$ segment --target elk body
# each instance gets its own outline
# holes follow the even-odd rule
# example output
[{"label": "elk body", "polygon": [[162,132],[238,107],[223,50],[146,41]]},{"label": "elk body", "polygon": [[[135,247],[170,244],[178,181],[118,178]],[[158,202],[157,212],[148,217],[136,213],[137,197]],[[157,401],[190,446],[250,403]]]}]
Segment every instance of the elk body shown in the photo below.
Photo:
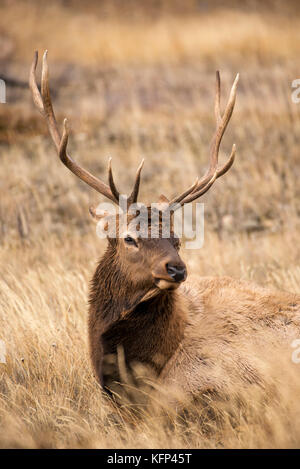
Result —
[{"label": "elk body", "polygon": [[[122,381],[125,373],[137,363],[144,364],[158,382],[170,387],[175,386],[188,396],[195,396],[208,391],[217,392],[228,389],[232,381],[245,385],[249,383],[259,383],[265,380],[263,363],[267,343],[270,355],[280,343],[289,351],[291,341],[300,335],[300,295],[271,291],[255,285],[225,277],[187,278],[187,269],[179,254],[180,244],[171,224],[169,238],[162,237],[161,215],[166,208],[173,210],[197,199],[211,187],[217,178],[226,173],[232,165],[235,157],[235,146],[224,167],[218,168],[218,156],[220,144],[234,108],[238,76],[235,80],[223,116],[220,110],[220,78],[217,72],[215,106],[216,130],[211,143],[209,168],[204,176],[170,202],[162,195],[160,216],[155,227],[157,238],[151,238],[153,227],[148,206],[148,236],[138,236],[130,230],[130,222],[134,216],[130,212],[130,207],[137,202],[142,164],[138,169],[133,189],[127,200],[127,211],[116,216],[117,236],[108,236],[108,248],[99,263],[93,278],[90,292],[89,331],[90,355],[95,374],[103,389],[110,391],[115,381]],[[35,104],[46,119],[50,133],[62,162],[77,176],[117,205],[120,199],[109,163],[109,186],[79,166],[67,153],[68,130],[65,122],[62,137],[56,123],[49,92],[47,58],[45,53],[43,60],[41,94],[36,84],[35,76],[37,53],[31,69],[30,84]],[[108,223],[110,216],[91,209],[91,214],[102,219],[103,224]],[[259,355],[252,354],[253,346],[262,351]]]}]

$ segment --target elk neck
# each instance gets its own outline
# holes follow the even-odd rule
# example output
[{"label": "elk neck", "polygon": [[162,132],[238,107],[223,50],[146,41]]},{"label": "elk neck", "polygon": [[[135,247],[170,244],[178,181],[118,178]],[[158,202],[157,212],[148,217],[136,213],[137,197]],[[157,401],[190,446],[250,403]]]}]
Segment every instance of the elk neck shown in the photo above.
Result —
[{"label": "elk neck", "polygon": [[109,247],[98,265],[92,281],[90,297],[90,303],[94,318],[93,319],[101,330],[101,339],[103,347],[103,354],[110,353],[115,353],[119,344],[124,347],[126,359],[130,362],[131,360],[148,363],[159,373],[166,362],[173,354],[181,342],[185,327],[185,322],[184,308],[180,307],[180,294],[175,290],[157,290],[155,295],[146,301],[139,301],[148,291],[150,286],[137,285],[121,271],[120,266],[113,249]]}]

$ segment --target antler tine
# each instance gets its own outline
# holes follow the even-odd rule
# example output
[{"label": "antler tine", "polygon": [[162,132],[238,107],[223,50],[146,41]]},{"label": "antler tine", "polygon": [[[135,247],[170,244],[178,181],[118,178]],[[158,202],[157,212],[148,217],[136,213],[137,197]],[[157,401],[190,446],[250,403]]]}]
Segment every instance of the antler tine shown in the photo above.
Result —
[{"label": "antler tine", "polygon": [[195,192],[194,191],[198,186],[199,179],[197,177],[194,183],[184,192],[178,196],[172,199],[169,203],[171,205],[179,203],[188,195],[191,193]]},{"label": "antler tine", "polygon": [[[220,96],[216,100],[218,100],[218,104],[216,107],[219,113],[220,119],[217,123],[217,127],[215,135],[212,141],[212,148],[214,148],[214,159],[217,159],[219,147],[223,136],[228,124],[232,114],[235,103],[237,86],[239,78],[239,74],[237,74],[231,89],[227,105],[224,112],[223,117],[221,117],[220,113]],[[219,74],[217,72],[217,91],[216,95],[220,95],[220,78]]]},{"label": "antler tine", "polygon": [[215,103],[215,116],[217,125],[219,124],[222,118],[220,108],[220,87],[221,89],[220,75],[219,71],[216,71],[216,84]]},{"label": "antler tine", "polygon": [[224,175],[232,166],[234,162],[236,153],[236,146],[237,145],[233,144],[231,153],[229,158],[227,161],[223,166],[223,167],[218,170],[217,171],[217,178],[218,178]]},{"label": "antler tine", "polygon": [[144,159],[143,159],[140,164],[137,170],[134,185],[131,193],[129,197],[128,198],[128,205],[130,205],[137,202],[138,195],[139,191],[140,183],[141,172],[144,164]]},{"label": "antler tine", "polygon": [[47,57],[48,51],[46,50],[43,55],[42,68],[41,92],[43,103],[44,110],[46,118],[49,131],[53,141],[58,151],[59,149],[61,139],[53,109],[52,104],[50,93],[49,84],[49,72],[48,68]]},{"label": "antler tine", "polygon": [[[234,143],[232,149],[230,156],[224,165],[214,173],[216,173],[216,179],[220,177],[226,173],[231,167],[233,165],[234,159],[235,161],[236,147]],[[207,185],[207,181],[205,184],[198,185],[192,192],[193,193],[200,192],[201,189]]]},{"label": "antler tine", "polygon": [[112,172],[112,166],[111,161],[112,163],[112,158],[109,158],[108,169],[108,174],[109,186],[113,195],[117,201],[120,197],[120,194],[115,185]]},{"label": "antler tine", "polygon": [[[144,159],[143,159],[138,168],[136,174],[136,176],[133,188],[131,193],[127,199],[127,205],[128,207],[132,204],[137,202],[138,195],[139,191],[140,181],[141,172],[144,164]],[[114,182],[111,163],[112,159],[110,157],[109,162],[109,167],[108,171],[109,177],[109,185],[112,192],[114,196],[118,201],[120,197],[120,194]]]},{"label": "antler tine", "polygon": [[67,153],[67,148],[69,132],[67,126],[67,119],[64,120],[63,132],[62,139],[60,136],[52,104],[49,86],[49,75],[47,59],[47,52],[46,50],[43,56],[42,69],[41,94],[39,90],[36,81],[35,73],[38,61],[38,52],[35,52],[34,59],[30,71],[29,83],[35,105],[45,118],[48,126],[49,132],[55,145],[60,158],[64,165],[83,181],[100,193],[112,201],[118,203],[118,199],[116,199],[109,186],[107,185],[77,164]]},{"label": "antler tine", "polygon": [[213,184],[217,178],[217,172],[215,172],[213,176],[209,182],[199,190],[192,193],[182,202],[181,201],[181,205],[189,203],[193,201],[201,196],[206,192],[208,191],[208,190]]},{"label": "antler tine", "polygon": [[221,84],[219,71],[216,71],[216,83],[215,106],[216,130],[210,145],[210,164],[207,173],[198,182],[196,186],[193,186],[184,193],[174,199],[171,203],[175,201],[181,205],[183,205],[192,201],[204,194],[211,186],[217,178],[225,174],[231,167],[235,158],[235,146],[234,144],[229,158],[223,166],[219,169],[217,168],[218,164],[218,157],[221,141],[232,114],[235,102],[237,85],[239,77],[238,73],[232,86],[228,101],[223,116],[221,116],[220,105]]},{"label": "antler tine", "polygon": [[[237,74],[231,89],[228,101],[223,116],[221,116],[220,107],[220,95],[221,83],[220,76],[219,72],[216,72],[216,86],[215,109],[215,114],[217,123],[216,130],[211,142],[210,147],[210,165],[209,169],[207,173],[199,182],[199,189],[205,186],[210,180],[213,176],[214,172],[217,171],[218,160],[219,150],[222,138],[226,129],[232,114],[235,102],[237,85],[239,78],[239,74]],[[227,161],[220,171],[223,175],[227,165]]]},{"label": "antler tine", "polygon": [[32,93],[32,95],[34,103],[39,111],[43,116],[45,115],[43,103],[36,81],[35,73],[36,71],[38,60],[38,53],[39,52],[35,51],[34,58],[30,69],[29,82],[29,86]]},{"label": "antler tine", "polygon": [[234,161],[235,157],[236,146],[234,144],[229,158],[222,168],[216,171],[210,181],[200,188],[201,189],[196,190],[187,197],[185,199],[181,205],[189,203],[200,197],[206,193],[215,181],[218,178],[226,173],[231,167]]}]

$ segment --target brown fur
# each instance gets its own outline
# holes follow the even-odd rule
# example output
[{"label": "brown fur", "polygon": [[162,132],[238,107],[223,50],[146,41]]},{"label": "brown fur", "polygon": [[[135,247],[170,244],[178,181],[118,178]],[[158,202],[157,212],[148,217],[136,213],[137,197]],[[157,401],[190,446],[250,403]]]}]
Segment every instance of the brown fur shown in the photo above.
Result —
[{"label": "brown fur", "polygon": [[[218,278],[194,278],[176,288],[161,290],[155,287],[151,273],[152,264],[162,258],[177,255],[177,246],[172,235],[170,239],[140,240],[139,250],[133,256],[124,249],[123,239],[110,240],[108,249],[99,264],[93,278],[90,296],[89,328],[90,351],[94,370],[102,386],[109,391],[115,381],[122,381],[123,377],[118,360],[111,357],[117,356],[121,346],[127,370],[137,363],[144,364],[153,374],[159,383],[184,392],[185,395],[196,396],[202,393],[226,391],[231,382],[240,382],[241,387],[250,382],[263,385],[267,371],[267,353],[271,358],[273,353],[281,344],[289,360],[291,340],[299,337],[300,327],[300,295],[281,292],[273,292],[258,286],[226,277]],[[143,297],[149,291],[153,291],[152,296],[144,302]]]}]

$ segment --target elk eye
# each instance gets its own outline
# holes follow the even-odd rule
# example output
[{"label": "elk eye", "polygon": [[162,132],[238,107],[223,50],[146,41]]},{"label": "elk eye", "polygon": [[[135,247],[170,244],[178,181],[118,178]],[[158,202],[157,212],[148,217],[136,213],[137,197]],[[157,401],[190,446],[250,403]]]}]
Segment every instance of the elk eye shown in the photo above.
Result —
[{"label": "elk eye", "polygon": [[138,247],[137,246],[137,244],[135,240],[130,236],[126,236],[124,240],[126,243],[126,244],[134,246]]}]

